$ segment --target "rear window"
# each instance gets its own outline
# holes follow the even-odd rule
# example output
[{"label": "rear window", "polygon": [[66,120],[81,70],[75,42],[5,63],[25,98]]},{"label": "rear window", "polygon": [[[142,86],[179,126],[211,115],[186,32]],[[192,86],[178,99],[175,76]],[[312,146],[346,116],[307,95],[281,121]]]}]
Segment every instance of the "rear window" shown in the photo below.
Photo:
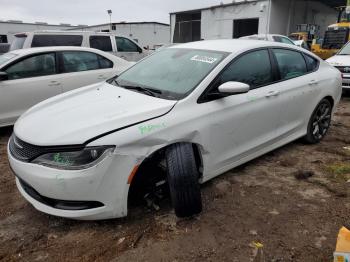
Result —
[{"label": "rear window", "polygon": [[14,39],[11,44],[10,49],[10,51],[20,49],[22,49],[25,41],[27,37],[24,33],[23,35],[15,35]]},{"label": "rear window", "polygon": [[286,80],[297,77],[301,76],[307,73],[307,68],[305,60],[302,54],[296,51],[289,50],[285,49],[274,49],[273,52],[276,58],[279,69],[280,75],[282,80]]},{"label": "rear window", "polygon": [[51,35],[34,35],[31,47],[37,47],[56,46],[81,46],[82,44],[83,36],[81,35],[53,35],[49,34]]},{"label": "rear window", "polygon": [[112,51],[112,49],[111,38],[108,36],[90,36],[89,40],[90,42],[90,47],[93,48],[108,52]]},{"label": "rear window", "polygon": [[305,58],[307,65],[308,71],[311,72],[316,71],[318,69],[319,61],[317,59],[305,54]]}]

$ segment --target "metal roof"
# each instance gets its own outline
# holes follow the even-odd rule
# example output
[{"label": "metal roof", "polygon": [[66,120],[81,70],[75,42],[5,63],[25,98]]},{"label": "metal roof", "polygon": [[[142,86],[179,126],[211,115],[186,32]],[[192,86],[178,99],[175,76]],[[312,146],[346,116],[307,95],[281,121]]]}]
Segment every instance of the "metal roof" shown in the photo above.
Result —
[{"label": "metal roof", "polygon": [[[152,24],[166,26],[170,26],[169,24],[157,22],[152,22],[145,21],[147,22],[112,22],[112,25],[133,25],[148,24]],[[89,25],[84,25],[78,26],[78,29],[82,29],[95,27],[106,26],[110,26],[110,23],[103,23],[105,24]]]},{"label": "metal roof", "polygon": [[198,12],[204,10],[208,10],[223,7],[227,7],[231,6],[244,4],[251,3],[255,3],[263,0],[243,0],[245,1],[235,2],[224,4],[217,5],[201,8],[195,9],[183,11],[172,12],[169,14],[176,14],[192,12]]},{"label": "metal roof", "polygon": [[[261,0],[243,0],[245,1],[235,2],[211,6],[208,7],[195,9],[182,11],[171,12],[170,14],[190,13],[195,12],[199,12],[203,10],[208,10],[222,7],[226,7],[243,4],[252,3],[260,1],[263,1]],[[320,2],[328,6],[333,8],[341,6],[346,6],[347,0],[310,0],[313,1]],[[303,1],[311,1],[309,0],[300,0]],[[299,0],[294,0],[297,1],[301,1]]]}]

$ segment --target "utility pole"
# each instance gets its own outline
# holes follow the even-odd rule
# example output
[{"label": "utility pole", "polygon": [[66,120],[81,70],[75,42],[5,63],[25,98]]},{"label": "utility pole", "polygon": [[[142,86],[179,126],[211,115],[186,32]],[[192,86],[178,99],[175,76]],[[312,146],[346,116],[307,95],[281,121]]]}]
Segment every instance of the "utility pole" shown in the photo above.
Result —
[{"label": "utility pole", "polygon": [[110,32],[112,32],[112,22],[111,18],[112,14],[112,10],[107,10],[108,16],[109,14],[110,22]]}]

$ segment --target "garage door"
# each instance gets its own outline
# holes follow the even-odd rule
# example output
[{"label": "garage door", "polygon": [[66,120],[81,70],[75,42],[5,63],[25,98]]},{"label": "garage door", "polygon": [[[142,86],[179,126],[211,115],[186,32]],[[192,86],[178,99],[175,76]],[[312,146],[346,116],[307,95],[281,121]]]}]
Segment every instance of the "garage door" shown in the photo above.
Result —
[{"label": "garage door", "polygon": [[259,25],[259,19],[257,18],[255,19],[244,19],[234,20],[233,23],[233,38],[237,38],[250,35],[256,34],[258,33]]}]

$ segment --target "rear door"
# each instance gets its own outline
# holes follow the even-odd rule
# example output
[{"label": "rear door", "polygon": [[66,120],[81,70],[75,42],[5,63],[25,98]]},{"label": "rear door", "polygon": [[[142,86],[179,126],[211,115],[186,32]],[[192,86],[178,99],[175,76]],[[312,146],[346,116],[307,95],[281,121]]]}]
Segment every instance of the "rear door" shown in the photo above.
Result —
[{"label": "rear door", "polygon": [[56,53],[52,52],[33,55],[25,58],[21,58],[0,70],[5,71],[8,75],[8,80],[4,81],[0,81],[0,125],[11,124],[23,113],[32,106],[46,99],[59,94],[62,92],[62,88],[61,84],[58,80],[57,74],[56,57]]},{"label": "rear door", "polygon": [[62,83],[63,91],[64,92],[88,85],[104,81],[114,75],[116,71],[113,62],[106,58],[98,54],[92,52],[82,51],[63,51],[59,53],[59,61],[60,73],[59,78]]},{"label": "rear door", "polygon": [[302,53],[296,50],[292,50],[284,48],[274,48],[272,51],[279,73],[280,82],[279,83],[279,96],[282,103],[284,105],[280,113],[280,126],[278,132],[280,136],[287,136],[302,129],[308,120],[308,115],[310,104],[314,104],[314,100],[317,98],[318,80],[317,74],[318,60]]},{"label": "rear door", "polygon": [[124,37],[117,36],[115,37],[117,49],[117,56],[122,58],[128,61],[135,61],[135,62],[140,60],[146,56],[145,51],[129,39]]}]

